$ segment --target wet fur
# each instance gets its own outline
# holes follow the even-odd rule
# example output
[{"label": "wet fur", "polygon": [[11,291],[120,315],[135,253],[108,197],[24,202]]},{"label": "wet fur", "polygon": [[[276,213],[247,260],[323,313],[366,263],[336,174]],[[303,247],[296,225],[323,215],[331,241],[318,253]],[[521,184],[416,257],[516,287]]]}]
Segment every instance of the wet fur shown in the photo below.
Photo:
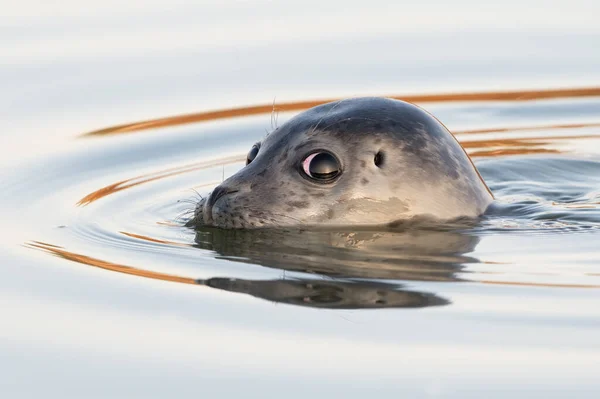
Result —
[{"label": "wet fur", "polygon": [[[257,156],[251,163],[225,181],[210,194],[220,191],[232,192],[220,198],[210,207],[210,196],[198,203],[191,225],[230,228],[248,228],[297,225],[378,225],[426,215],[439,219],[452,219],[460,217],[476,217],[483,213],[493,198],[465,152],[448,130],[434,117],[415,105],[396,100],[381,98],[354,98],[321,105],[303,112],[276,129],[263,140]],[[335,154],[342,163],[342,175],[334,183],[325,185],[312,182],[300,175],[299,168],[306,155],[318,149],[327,150]],[[384,163],[378,168],[374,163],[374,157],[378,152],[384,154]]]}]

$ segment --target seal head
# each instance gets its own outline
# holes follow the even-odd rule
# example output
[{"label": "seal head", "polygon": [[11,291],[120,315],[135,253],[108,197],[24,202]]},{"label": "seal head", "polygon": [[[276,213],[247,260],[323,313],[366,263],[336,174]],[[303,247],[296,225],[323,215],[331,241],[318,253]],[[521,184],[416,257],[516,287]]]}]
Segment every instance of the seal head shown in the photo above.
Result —
[{"label": "seal head", "polygon": [[277,226],[344,225],[381,225],[422,216],[445,220],[463,217],[473,218],[482,214],[493,200],[492,195],[464,150],[442,123],[422,109],[412,104],[387,98],[368,97],[342,100],[314,107],[296,116],[270,134],[261,142],[254,145],[248,154],[247,165],[213,190],[211,194],[197,205],[192,225],[228,228],[252,228]]}]

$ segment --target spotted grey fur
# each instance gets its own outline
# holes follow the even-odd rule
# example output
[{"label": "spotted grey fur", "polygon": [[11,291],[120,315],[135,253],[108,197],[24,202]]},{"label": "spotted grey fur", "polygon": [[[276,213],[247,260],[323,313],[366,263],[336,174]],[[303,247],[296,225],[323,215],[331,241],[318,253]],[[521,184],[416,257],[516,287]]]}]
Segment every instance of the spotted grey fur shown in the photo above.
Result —
[{"label": "spotted grey fur", "polygon": [[[198,204],[191,224],[197,226],[212,226],[224,228],[250,228],[298,225],[382,225],[423,215],[443,220],[480,216],[492,201],[493,197],[466,153],[449,131],[433,116],[413,104],[386,98],[368,97],[342,100],[314,107],[296,116],[267,136],[261,143],[259,152],[253,161],[221,184],[205,199]],[[332,184],[314,183],[300,174],[302,161],[315,150],[327,150],[339,158],[343,173]],[[377,166],[374,161],[376,153],[383,154],[383,163]]]}]

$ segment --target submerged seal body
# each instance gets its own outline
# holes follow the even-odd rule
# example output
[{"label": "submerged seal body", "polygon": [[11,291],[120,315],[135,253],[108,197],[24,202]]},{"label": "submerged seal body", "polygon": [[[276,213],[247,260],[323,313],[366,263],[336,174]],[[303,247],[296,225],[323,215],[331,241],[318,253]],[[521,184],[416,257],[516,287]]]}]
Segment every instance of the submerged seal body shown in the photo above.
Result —
[{"label": "submerged seal body", "polygon": [[406,102],[384,98],[369,97],[343,100],[314,107],[296,116],[278,128],[250,150],[246,166],[213,190],[211,194],[197,205],[192,225],[228,228],[247,228],[300,225],[381,225],[422,216],[446,220],[462,217],[476,217],[482,214],[493,200],[492,195],[464,150],[442,123],[421,108]]}]

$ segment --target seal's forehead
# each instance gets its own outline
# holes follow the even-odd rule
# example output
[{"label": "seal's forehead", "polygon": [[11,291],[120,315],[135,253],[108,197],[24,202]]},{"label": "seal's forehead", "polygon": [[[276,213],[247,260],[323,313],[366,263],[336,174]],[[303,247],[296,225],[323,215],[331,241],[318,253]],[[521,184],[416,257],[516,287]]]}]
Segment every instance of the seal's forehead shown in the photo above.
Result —
[{"label": "seal's forehead", "polygon": [[412,104],[397,100],[387,98],[375,97],[363,97],[361,98],[351,98],[325,104],[312,108],[306,112],[306,117],[315,121],[326,119],[333,121],[354,117],[370,118],[377,121],[394,120],[398,122],[408,120],[423,122],[428,120],[432,117],[426,112]]},{"label": "seal's forehead", "polygon": [[310,109],[294,117],[270,135],[269,141],[281,139],[285,136],[292,137],[300,135],[310,135],[325,131],[347,135],[357,135],[378,133],[395,135],[424,130],[434,134],[442,126],[437,120],[419,107],[402,101],[376,97],[365,97],[342,100],[321,105]]},{"label": "seal's forehead", "polygon": [[323,139],[331,139],[356,141],[363,137],[388,137],[393,140],[414,143],[421,142],[432,136],[438,136],[446,134],[444,126],[427,112],[412,104],[402,101],[378,97],[363,97],[337,101],[317,106],[297,115],[266,137],[262,144],[281,146],[312,138]]}]

